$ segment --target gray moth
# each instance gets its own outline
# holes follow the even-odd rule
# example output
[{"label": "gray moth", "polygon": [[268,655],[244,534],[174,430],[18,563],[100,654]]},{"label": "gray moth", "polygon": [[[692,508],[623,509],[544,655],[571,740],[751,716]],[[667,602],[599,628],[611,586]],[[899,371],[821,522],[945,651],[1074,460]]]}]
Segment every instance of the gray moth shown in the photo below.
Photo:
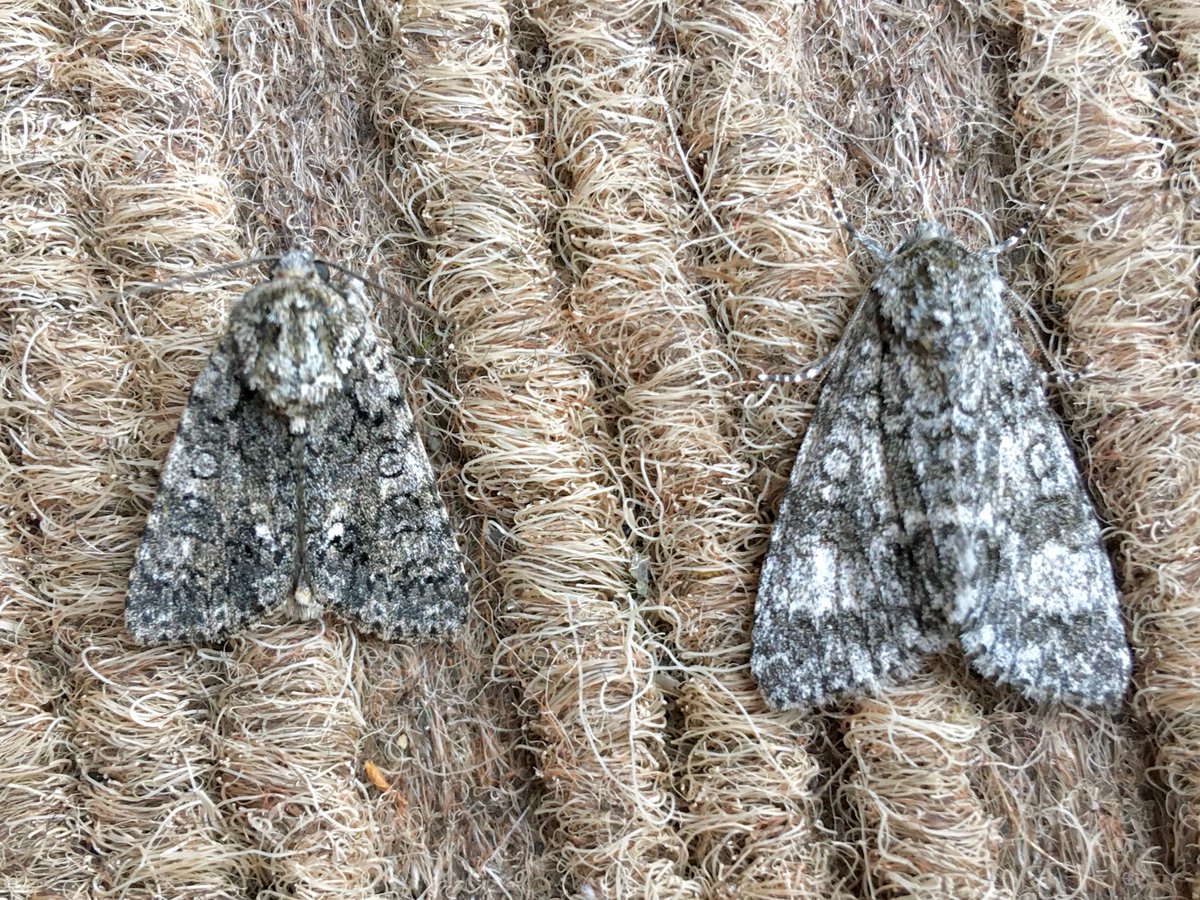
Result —
[{"label": "gray moth", "polygon": [[761,571],[752,637],[751,669],[768,704],[775,708],[810,708],[844,696],[876,693],[915,672],[923,654],[960,643],[977,672],[1014,687],[1030,700],[1111,706],[1125,694],[1132,668],[1110,561],[1101,541],[1100,527],[1060,423],[1047,402],[1040,374],[1018,341],[1007,311],[995,257],[1007,244],[972,253],[938,224],[922,224],[892,255],[870,242],[882,265],[825,366],[826,378],[792,470]]},{"label": "gray moth", "polygon": [[296,619],[314,618],[325,610],[378,636],[444,633],[462,625],[468,603],[463,561],[425,451],[384,344],[378,338],[358,280],[336,277],[308,252],[293,250],[280,257],[267,280],[250,289],[231,312],[229,327],[194,384],[163,470],[160,486],[136,554],[125,602],[126,629],[141,644],[178,640],[196,643],[220,638],[283,607]]}]

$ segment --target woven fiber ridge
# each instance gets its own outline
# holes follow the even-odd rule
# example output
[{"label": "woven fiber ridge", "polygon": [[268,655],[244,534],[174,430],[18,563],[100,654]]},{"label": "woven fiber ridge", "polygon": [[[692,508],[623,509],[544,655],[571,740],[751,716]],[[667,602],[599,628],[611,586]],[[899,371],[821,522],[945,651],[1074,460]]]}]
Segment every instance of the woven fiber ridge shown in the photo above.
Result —
[{"label": "woven fiber ridge", "polygon": [[[1184,0],[901,5],[713,0],[425,0],[403,3],[61,3],[15,0],[0,11],[0,88],[4,96],[0,298],[0,655],[0,896],[18,898],[1013,898],[1167,898],[1200,892],[1200,302],[1200,15]],[[1001,261],[1031,351],[1082,377],[1050,387],[1106,526],[1136,660],[1133,692],[1118,713],[1033,707],[971,673],[959,652],[937,657],[886,697],[845,702],[813,716],[767,710],[749,673],[749,638],[759,565],[818,385],[759,386],[758,372],[800,370],[832,349],[872,267],[831,216],[830,184],[859,230],[890,246],[927,219],[981,248],[1035,219],[1029,238]],[[296,244],[382,282],[367,293],[397,352],[436,359],[400,372],[467,559],[474,607],[455,641],[377,640],[331,621],[266,621],[218,646],[137,648],[121,623],[127,574],[187,392],[257,270],[204,270]]]}]

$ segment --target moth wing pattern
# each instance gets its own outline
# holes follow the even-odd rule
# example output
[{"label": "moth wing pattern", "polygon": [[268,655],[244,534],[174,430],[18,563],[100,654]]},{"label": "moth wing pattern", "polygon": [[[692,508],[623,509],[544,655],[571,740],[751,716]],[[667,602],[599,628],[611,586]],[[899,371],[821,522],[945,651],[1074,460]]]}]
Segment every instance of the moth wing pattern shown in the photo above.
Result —
[{"label": "moth wing pattern", "polygon": [[126,628],[141,645],[172,640],[197,642],[215,639],[282,606],[294,588],[297,531],[296,510],[297,483],[292,440],[284,421],[269,410],[263,399],[245,386],[236,367],[233,337],[227,334],[212,354],[193,387],[165,463],[157,496],[149,515],[131,574],[125,601]]},{"label": "moth wing pattern", "polygon": [[303,471],[306,555],[313,597],[338,616],[386,639],[396,634],[442,634],[459,628],[465,619],[468,599],[462,558],[428,458],[409,407],[386,352],[368,321],[343,388],[329,397],[321,414],[313,419],[306,434]]},{"label": "moth wing pattern", "polygon": [[1018,341],[1006,308],[994,248],[974,254],[936,223],[925,223],[885,262],[846,331],[797,459],[763,567],[754,628],[751,666],[769,703],[784,708],[819,704],[842,693],[870,693],[915,667],[916,656],[958,638],[978,672],[1011,685],[1031,700],[1112,706],[1128,686],[1131,665],[1111,565],[1101,541],[1099,525],[1062,427],[1048,404],[1038,372]]},{"label": "moth wing pattern", "polygon": [[1012,685],[1034,702],[1055,700],[1084,705],[1113,706],[1128,687],[1132,663],[1119,608],[1111,562],[1102,543],[1099,525],[1065,434],[1044,393],[1038,372],[1011,329],[998,329],[995,336],[996,376],[986,386],[985,402],[995,417],[983,439],[990,452],[978,455],[987,468],[985,479],[996,487],[986,496],[979,521],[991,524],[987,544],[977,539],[970,557],[980,563],[963,580],[950,617],[959,630],[963,648],[977,670],[991,679]]},{"label": "moth wing pattern", "polygon": [[885,684],[915,672],[923,652],[945,648],[953,639],[942,608],[931,602],[920,563],[935,553],[928,530],[904,519],[910,496],[898,496],[888,468],[881,384],[888,350],[881,339],[878,298],[871,292],[849,324],[830,367],[796,459],[772,533],[760,575],[752,638],[751,670],[770,706],[781,709],[815,707],[843,695],[878,692]]}]

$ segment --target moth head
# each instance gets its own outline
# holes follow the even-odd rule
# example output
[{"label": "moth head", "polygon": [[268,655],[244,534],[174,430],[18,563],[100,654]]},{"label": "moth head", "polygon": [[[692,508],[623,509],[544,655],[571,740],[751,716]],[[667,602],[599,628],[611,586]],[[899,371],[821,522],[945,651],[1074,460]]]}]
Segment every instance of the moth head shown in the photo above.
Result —
[{"label": "moth head", "polygon": [[351,349],[360,341],[368,325],[367,313],[359,292],[331,282],[330,268],[302,249],[284,253],[272,267],[269,279],[250,290],[232,312],[230,325],[246,385],[287,418],[293,432],[303,431],[308,417],[325,404],[332,393],[342,389],[351,366]]},{"label": "moth head", "polygon": [[315,259],[310,251],[302,249],[293,249],[284,253],[274,262],[269,271],[269,279],[274,280],[315,278],[325,283],[330,283],[330,268],[326,262]]},{"label": "moth head", "polygon": [[896,257],[937,252],[939,243],[965,250],[949,229],[939,223],[933,222],[924,222],[918,224],[910,236],[906,238],[895,252]]}]

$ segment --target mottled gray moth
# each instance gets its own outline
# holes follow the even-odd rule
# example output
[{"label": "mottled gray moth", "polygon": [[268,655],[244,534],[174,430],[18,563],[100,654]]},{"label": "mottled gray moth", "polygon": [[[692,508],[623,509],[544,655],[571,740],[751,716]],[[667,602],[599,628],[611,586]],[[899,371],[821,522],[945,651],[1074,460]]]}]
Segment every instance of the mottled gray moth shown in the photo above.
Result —
[{"label": "mottled gray moth", "polygon": [[766,701],[775,708],[808,708],[846,695],[873,694],[916,671],[922,654],[947,648],[956,638],[978,671],[1036,701],[1058,700],[1084,705],[1113,705],[1127,690],[1131,665],[1110,561],[1104,549],[1097,520],[1060,423],[1049,406],[1038,371],[1019,343],[1009,317],[995,260],[1003,245],[972,253],[938,224],[923,224],[892,254],[864,239],[883,264],[827,362],[825,382],[796,459],[762,566],[753,628],[751,667]]},{"label": "mottled gray moth", "polygon": [[138,642],[210,641],[285,607],[295,618],[315,618],[324,609],[379,636],[444,633],[462,624],[468,600],[462,559],[428,459],[386,349],[377,336],[359,281],[335,276],[307,252],[294,250],[280,257],[267,280],[249,290],[231,312],[230,327],[195,382],[171,448],[130,576],[125,606],[126,627]]}]

